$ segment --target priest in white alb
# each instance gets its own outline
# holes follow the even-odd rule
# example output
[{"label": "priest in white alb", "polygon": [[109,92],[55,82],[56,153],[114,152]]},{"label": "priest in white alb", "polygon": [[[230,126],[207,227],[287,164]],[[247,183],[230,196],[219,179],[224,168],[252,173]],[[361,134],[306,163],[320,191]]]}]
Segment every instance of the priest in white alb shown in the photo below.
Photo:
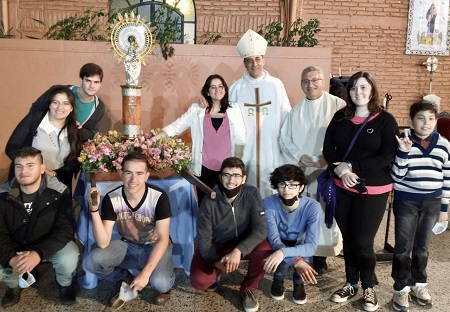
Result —
[{"label": "priest in white alb", "polygon": [[243,159],[247,169],[247,178],[246,182],[259,188],[262,198],[271,195],[274,191],[270,186],[269,175],[274,169],[283,164],[281,151],[278,141],[281,127],[291,108],[287,94],[283,84],[280,79],[273,77],[264,69],[267,41],[261,36],[252,30],[248,30],[237,43],[237,50],[243,61],[246,71],[243,76],[230,87],[229,94],[229,101],[239,103],[246,128],[246,141],[243,153]]},{"label": "priest in white alb", "polygon": [[[309,181],[306,191],[306,196],[316,199],[317,187],[317,177],[326,168],[327,164],[322,154],[323,144],[326,130],[332,118],[337,111],[346,105],[345,101],[324,91],[324,77],[322,69],[316,66],[309,66],[302,71],[301,78],[301,87],[306,97],[302,100],[291,110],[282,127],[279,142],[286,162],[300,166],[303,170]],[[318,247],[315,255],[323,257],[337,255],[342,247],[340,233],[335,223],[331,230],[326,228],[323,218],[325,214],[321,214],[321,228]],[[315,256],[314,261],[314,269],[320,274],[326,272],[327,268],[325,259],[318,260]],[[319,266],[315,263],[320,261],[323,261]],[[321,201],[322,207],[324,211],[324,203]]]}]

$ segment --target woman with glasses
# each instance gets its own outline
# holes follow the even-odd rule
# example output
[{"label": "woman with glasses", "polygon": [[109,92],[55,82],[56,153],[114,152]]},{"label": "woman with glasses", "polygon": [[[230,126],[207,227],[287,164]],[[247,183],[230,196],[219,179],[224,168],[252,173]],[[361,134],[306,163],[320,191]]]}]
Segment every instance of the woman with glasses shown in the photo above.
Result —
[{"label": "woman with glasses", "polygon": [[[245,138],[245,127],[239,106],[228,101],[228,87],[225,81],[220,75],[215,74],[209,76],[206,80],[201,92],[202,96],[207,100],[208,107],[204,108],[197,103],[192,104],[188,110],[180,117],[169,125],[163,128],[161,133],[156,136],[158,138],[163,137],[180,135],[189,128],[191,129],[192,145],[192,158],[189,167],[190,171],[195,175],[204,183],[211,188],[215,185],[219,183],[219,174],[222,161],[226,158],[234,156],[241,159]],[[200,203],[205,194],[197,189],[198,201]]]},{"label": "woman with glasses", "polygon": [[[18,150],[25,146],[31,146],[40,150],[42,154],[47,174],[51,176],[56,177],[71,190],[73,178],[79,170],[79,163],[77,160],[81,147],[81,131],[77,125],[74,112],[75,108],[75,99],[72,91],[66,86],[59,86],[52,89],[50,93],[46,111],[38,111],[30,112],[17,126],[11,135],[6,146],[6,153],[13,161]],[[10,170],[10,178],[14,177],[14,170]]]},{"label": "woman with glasses", "polygon": [[[390,167],[395,155],[398,143],[395,136],[399,134],[397,123],[392,115],[383,110],[379,96],[379,91],[373,78],[366,72],[358,72],[351,77],[346,87],[347,106],[335,114],[326,131],[323,149],[323,153],[328,163],[334,166],[334,183],[336,187],[336,199],[337,203],[335,218],[343,236],[343,247],[345,263],[346,283],[342,288],[334,292],[330,299],[334,302],[344,302],[353,297],[357,294],[359,281],[363,289],[362,308],[366,311],[377,311],[379,304],[374,290],[376,258],[374,250],[374,239],[385,212],[388,196],[393,187],[393,182],[390,175]],[[349,151],[347,157],[343,159],[352,141],[356,137],[354,144]],[[360,133],[356,135],[359,129]]]},{"label": "woman with glasses", "polygon": [[315,253],[319,239],[321,206],[317,201],[301,195],[308,183],[304,173],[300,167],[291,164],[287,164],[275,169],[270,176],[271,187],[279,193],[265,198],[263,202],[266,216],[268,240],[274,252],[266,258],[264,268],[266,272],[274,274],[271,290],[272,299],[279,300],[284,299],[284,278],[289,268],[294,266],[293,283],[293,301],[297,304],[305,304],[307,300],[304,283],[317,284],[316,277],[317,273],[310,265],[312,257]]}]

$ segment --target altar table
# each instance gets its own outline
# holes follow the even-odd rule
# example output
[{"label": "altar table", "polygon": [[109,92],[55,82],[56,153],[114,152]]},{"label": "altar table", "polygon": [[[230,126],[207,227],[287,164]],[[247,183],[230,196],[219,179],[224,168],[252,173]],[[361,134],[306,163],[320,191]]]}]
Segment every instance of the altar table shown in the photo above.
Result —
[{"label": "altar table", "polygon": [[[196,234],[196,224],[198,208],[193,187],[189,182],[182,178],[178,178],[155,179],[149,179],[147,183],[150,185],[159,187],[166,192],[169,198],[172,214],[170,225],[170,235],[173,242],[173,260],[175,268],[182,268],[189,276],[191,262],[194,251],[194,238]],[[93,235],[91,217],[89,210],[87,199],[88,191],[91,187],[91,182],[86,180],[86,173],[82,171],[74,193],[74,197],[80,205],[81,209],[77,225],[77,237],[84,246],[82,257],[82,263],[85,275],[77,279],[79,285],[86,289],[91,289],[97,286],[99,277],[87,271],[84,266],[84,261],[86,257],[96,246],[95,240]],[[101,195],[101,201],[106,193],[123,183],[120,181],[97,181],[96,186]],[[117,231],[117,226],[114,226],[113,239],[121,239]]]}]

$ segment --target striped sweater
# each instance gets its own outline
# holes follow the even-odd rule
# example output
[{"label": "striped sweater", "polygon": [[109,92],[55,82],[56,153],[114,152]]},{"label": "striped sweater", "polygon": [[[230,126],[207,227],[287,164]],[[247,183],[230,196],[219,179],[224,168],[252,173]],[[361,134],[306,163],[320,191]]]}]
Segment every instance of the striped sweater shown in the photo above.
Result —
[{"label": "striped sweater", "polygon": [[411,135],[413,143],[411,150],[406,153],[397,148],[396,156],[391,171],[391,176],[395,182],[394,191],[394,198],[400,200],[411,200],[416,201],[441,197],[441,211],[446,213],[450,199],[450,145],[449,141],[437,133],[431,134],[428,148],[423,147],[417,142],[421,140],[415,136],[413,130],[411,130]]}]

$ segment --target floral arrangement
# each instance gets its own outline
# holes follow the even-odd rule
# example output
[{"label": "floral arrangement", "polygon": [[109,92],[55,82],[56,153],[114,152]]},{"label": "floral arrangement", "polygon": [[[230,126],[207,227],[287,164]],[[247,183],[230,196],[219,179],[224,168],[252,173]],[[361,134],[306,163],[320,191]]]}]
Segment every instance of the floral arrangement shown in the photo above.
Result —
[{"label": "floral arrangement", "polygon": [[125,140],[120,132],[113,130],[109,130],[106,134],[98,133],[90,140],[83,144],[81,152],[78,160],[81,164],[81,169],[85,171],[92,171],[115,172],[121,169],[121,164],[124,157],[129,153],[139,148],[142,152],[148,156],[148,160],[150,167],[154,170],[162,170],[167,168],[171,168],[178,173],[187,167],[191,158],[190,148],[180,139],[168,138],[163,138],[155,139],[154,135],[160,131],[152,131],[152,134],[144,134],[134,139]]}]

